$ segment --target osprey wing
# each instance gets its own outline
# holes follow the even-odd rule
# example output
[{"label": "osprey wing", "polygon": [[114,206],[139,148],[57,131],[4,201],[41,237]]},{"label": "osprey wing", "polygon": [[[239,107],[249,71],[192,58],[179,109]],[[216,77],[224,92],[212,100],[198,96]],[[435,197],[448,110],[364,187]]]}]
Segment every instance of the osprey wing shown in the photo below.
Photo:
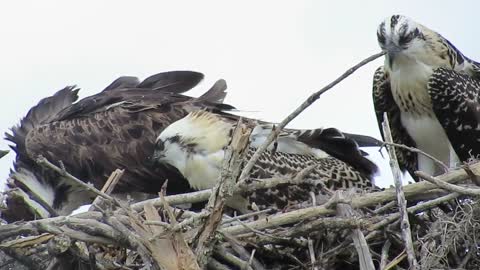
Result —
[{"label": "osprey wing", "polygon": [[464,73],[460,73],[447,68],[439,68],[435,70],[428,83],[428,89],[432,102],[433,109],[437,118],[445,130],[451,144],[461,161],[466,161],[472,157],[477,157],[480,153],[480,80],[472,77]]},{"label": "osprey wing", "polygon": [[[33,160],[40,154],[56,164],[61,160],[67,171],[79,178],[93,183],[97,188],[101,188],[112,171],[118,168],[126,170],[114,192],[141,192],[154,193],[158,191],[165,179],[170,179],[169,192],[184,192],[190,190],[186,181],[175,169],[159,166],[153,166],[151,158],[153,151],[155,138],[165,127],[186,115],[191,111],[201,110],[220,111],[233,108],[217,102],[216,98],[223,99],[225,88],[220,85],[215,88],[212,95],[202,98],[194,98],[180,94],[197,84],[204,77],[199,72],[164,72],[153,76],[140,83],[134,77],[124,77],[115,81],[101,92],[72,104],[77,98],[77,88],[67,88],[39,102],[16,127],[12,128],[12,134],[7,134],[7,139],[15,143],[14,149],[17,153],[17,161],[14,172],[10,175],[9,187],[12,191],[16,188],[42,191],[47,196],[41,196],[47,206],[65,214],[89,200],[88,195],[80,194],[70,182],[62,181],[61,176],[37,166]],[[17,207],[7,198],[7,203],[12,210],[8,220],[31,219],[35,215],[20,214]],[[3,211],[3,216],[9,215]]]},{"label": "osprey wing", "polygon": [[[58,121],[81,117],[91,113],[109,109],[125,102],[125,100],[143,99],[145,91],[155,91],[158,93],[175,93],[177,94],[185,92],[197,85],[204,77],[202,73],[190,71],[172,71],[155,74],[149,77],[140,83],[133,77],[122,77],[116,80],[101,92],[95,95],[87,97],[59,112],[53,120]],[[151,93],[145,93],[148,95]]]}]

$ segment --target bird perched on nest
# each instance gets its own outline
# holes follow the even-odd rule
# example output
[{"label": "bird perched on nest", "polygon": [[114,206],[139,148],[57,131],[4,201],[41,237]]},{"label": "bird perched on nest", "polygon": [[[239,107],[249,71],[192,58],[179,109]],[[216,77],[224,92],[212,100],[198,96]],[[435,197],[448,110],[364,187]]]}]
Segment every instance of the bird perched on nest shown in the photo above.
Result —
[{"label": "bird perched on nest", "polygon": [[[263,191],[258,190],[247,195],[250,202],[236,198],[229,205],[244,213],[249,210],[248,206],[253,202],[261,209],[273,207],[280,210],[289,205],[297,205],[310,199],[309,190],[319,193],[323,187],[333,189],[354,187],[364,189],[369,189],[373,188],[372,177],[376,170],[376,165],[363,156],[356,143],[335,129],[318,129],[316,130],[286,130],[279,136],[274,149],[270,147],[260,158],[252,170],[251,177],[262,179],[278,176],[283,177],[292,177],[309,167],[313,169],[305,175],[306,180],[296,185],[282,185]],[[233,130],[238,120],[227,115],[214,114],[204,111],[197,111],[192,113],[168,126],[156,139],[154,159],[160,162],[172,165],[187,179],[191,187],[198,190],[212,188],[219,179],[225,150],[229,142]],[[246,161],[252,156],[256,148],[262,144],[272,129],[272,124],[250,121],[249,125],[252,130],[250,137],[251,143],[247,152]],[[335,141],[335,147],[324,151],[319,141]],[[348,163],[341,159],[340,156],[349,157]],[[325,151],[332,153],[338,157],[331,155]]]},{"label": "bird perched on nest", "polygon": [[[383,113],[387,111],[390,122],[392,135],[394,142],[418,148],[451,167],[480,153],[480,103],[479,94],[480,64],[464,56],[453,44],[436,32],[404,16],[393,15],[380,24],[377,31],[379,45],[386,53],[384,66],[377,69],[373,82],[373,99],[379,125],[383,120]],[[411,173],[418,169],[433,175],[437,175],[443,172],[442,168],[428,157],[401,149],[395,148],[401,168]]]},{"label": "bird perched on nest", "polygon": [[229,110],[233,107],[221,103],[225,97],[226,84],[224,80],[220,80],[202,96],[194,98],[180,94],[197,85],[203,78],[203,74],[190,71],[173,71],[154,75],[141,82],[136,77],[120,77],[98,94],[83,99],[75,103],[79,89],[75,87],[67,87],[44,99],[31,109],[18,125],[12,128],[10,133],[6,133],[6,139],[14,143],[13,148],[17,155],[13,170],[7,182],[6,208],[2,213],[2,217],[8,221],[46,217],[57,214],[68,214],[81,205],[90,203],[94,195],[66,180],[60,175],[36,164],[35,160],[39,154],[58,165],[61,160],[66,171],[83,180],[91,182],[96,188],[101,188],[111,173],[118,168],[126,171],[115,188],[114,192],[132,194],[136,192],[156,194],[161,188],[163,182],[166,178],[170,179],[169,190],[173,193],[188,191],[188,183],[176,172],[163,167],[153,167],[150,159],[155,139],[162,130],[171,123],[183,117],[192,111],[202,109],[213,111]]}]

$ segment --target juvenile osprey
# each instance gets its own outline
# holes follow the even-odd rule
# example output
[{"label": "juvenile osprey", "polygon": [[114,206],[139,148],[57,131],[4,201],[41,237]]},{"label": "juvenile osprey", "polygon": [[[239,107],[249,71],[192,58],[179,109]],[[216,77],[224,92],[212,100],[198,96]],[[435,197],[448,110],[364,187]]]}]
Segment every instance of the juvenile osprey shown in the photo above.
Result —
[{"label": "juvenile osprey", "polygon": [[2,217],[9,221],[48,216],[54,214],[68,214],[79,206],[91,202],[92,195],[83,189],[73,186],[71,182],[65,181],[57,174],[44,168],[40,168],[34,161],[39,154],[57,164],[62,161],[67,171],[80,179],[91,182],[96,188],[101,188],[111,173],[117,168],[125,169],[125,173],[113,192],[131,194],[135,192],[156,194],[166,178],[170,179],[169,191],[173,193],[188,191],[188,183],[176,172],[164,167],[152,167],[151,157],[155,139],[162,130],[171,123],[185,116],[192,111],[202,109],[213,111],[229,110],[233,107],[221,103],[225,96],[226,82],[220,79],[211,89],[199,98],[194,98],[180,94],[196,86],[203,78],[203,74],[189,71],[174,71],[154,75],[141,82],[135,77],[121,77],[99,93],[76,102],[78,89],[74,87],[67,87],[42,100],[28,112],[18,125],[12,128],[10,133],[5,134],[8,140],[14,143],[12,147],[17,155],[14,167],[7,182],[7,209],[2,212]]},{"label": "juvenile osprey", "polygon": [[[261,157],[252,171],[251,177],[262,179],[276,176],[293,177],[303,169],[315,165],[313,169],[305,178],[311,180],[314,184],[289,185],[280,186],[276,189],[265,191],[261,195],[249,194],[249,198],[259,206],[270,206],[275,205],[279,210],[288,205],[308,201],[310,197],[309,190],[320,192],[322,184],[331,189],[356,187],[363,189],[371,189],[373,185],[371,179],[376,170],[376,166],[362,155],[354,141],[345,137],[342,133],[334,129],[316,130],[287,130],[278,138],[275,150],[269,149]],[[229,142],[232,131],[237,121],[226,115],[213,114],[205,111],[192,112],[192,113],[168,126],[158,137],[156,141],[154,157],[157,161],[174,166],[188,181],[191,187],[198,190],[212,188],[219,179],[225,149]],[[247,161],[258,147],[264,142],[272,128],[271,124],[251,122],[250,126],[253,130],[250,136],[250,147],[247,151]],[[353,163],[349,164],[336,157],[332,156],[321,149],[320,141],[329,139],[336,141],[337,154],[342,152],[342,156],[349,156]],[[245,205],[237,210],[246,211]]]},{"label": "juvenile osprey", "polygon": [[[446,39],[436,32],[404,16],[393,15],[379,25],[377,35],[379,45],[386,53],[384,66],[377,69],[373,82],[373,99],[379,125],[383,120],[383,113],[388,112],[394,142],[416,147],[435,157],[450,167],[480,153],[479,94],[480,64],[466,57]],[[401,167],[411,173],[416,170],[421,170],[436,176],[444,171],[428,157],[397,148],[396,151]]]}]

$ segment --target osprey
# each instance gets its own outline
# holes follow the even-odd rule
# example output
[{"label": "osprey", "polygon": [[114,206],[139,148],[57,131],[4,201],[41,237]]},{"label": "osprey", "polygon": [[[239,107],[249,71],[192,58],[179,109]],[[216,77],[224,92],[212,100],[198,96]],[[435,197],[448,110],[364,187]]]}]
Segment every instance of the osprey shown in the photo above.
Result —
[{"label": "osprey", "polygon": [[[387,112],[390,122],[394,142],[417,148],[433,156],[448,166],[453,167],[459,163],[479,154],[480,148],[479,101],[478,94],[480,89],[478,81],[480,77],[480,64],[466,57],[446,39],[436,32],[404,16],[393,15],[379,25],[377,35],[379,45],[386,53],[384,66],[376,70],[373,81],[373,99],[379,125],[383,120],[383,113]],[[403,149],[395,148],[402,169],[412,173],[418,169],[433,175],[444,173],[439,165],[424,155],[413,153]]]},{"label": "osprey", "polygon": [[[282,177],[293,177],[305,168],[313,166],[313,168],[306,176],[307,181],[298,185],[284,185],[277,188],[264,191],[257,191],[247,196],[250,201],[248,205],[253,201],[259,208],[272,207],[282,209],[289,205],[297,205],[310,199],[309,191],[313,191],[319,194],[324,186],[333,189],[354,187],[364,189],[373,189],[372,179],[377,167],[369,160],[362,155],[354,141],[346,137],[336,129],[317,129],[315,130],[285,130],[276,141],[275,150],[272,145],[259,159],[251,173],[252,178],[264,179],[277,176]],[[222,115],[201,111],[191,113],[182,119],[175,122],[162,131],[156,140],[154,156],[154,160],[174,166],[188,181],[191,187],[198,190],[212,188],[219,179],[224,153],[238,119],[225,114]],[[254,152],[265,140],[272,128],[272,124],[250,120],[249,125],[252,130],[250,137],[250,145],[247,151],[247,160],[252,156]],[[246,212],[250,209],[239,198],[235,198],[233,207],[242,212]],[[324,152],[319,141],[335,141],[337,151],[331,151],[334,147],[327,148]],[[351,164],[331,155],[326,150],[339,156],[349,156]]]},{"label": "osprey", "polygon": [[58,165],[60,160],[66,171],[83,180],[91,182],[96,188],[101,188],[111,173],[117,168],[126,170],[114,191],[118,194],[126,193],[130,195],[149,193],[154,194],[159,191],[165,179],[170,179],[169,192],[174,193],[189,191],[187,182],[176,172],[164,167],[152,166],[151,158],[155,139],[162,130],[171,123],[182,118],[192,111],[203,109],[213,111],[229,110],[234,107],[221,103],[225,96],[226,84],[224,80],[220,80],[208,91],[197,99],[180,94],[196,86],[203,78],[203,74],[190,71],[173,71],[154,75],[141,82],[136,77],[120,77],[98,94],[83,99],[75,103],[79,89],[75,87],[67,87],[44,99],[31,109],[18,125],[12,128],[10,133],[6,133],[6,139],[14,143],[13,149],[17,154],[13,169],[7,182],[6,202],[7,208],[2,213],[2,217],[8,221],[67,214],[81,205],[90,203],[93,198],[92,194],[64,179],[56,173],[41,167],[34,161],[39,154]]}]

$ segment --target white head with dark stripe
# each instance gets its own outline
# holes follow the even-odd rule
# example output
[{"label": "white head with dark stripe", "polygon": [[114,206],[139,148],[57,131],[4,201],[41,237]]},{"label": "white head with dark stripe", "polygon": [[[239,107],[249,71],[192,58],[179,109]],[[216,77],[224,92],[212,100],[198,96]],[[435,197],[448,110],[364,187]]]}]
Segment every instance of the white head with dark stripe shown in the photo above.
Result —
[{"label": "white head with dark stripe", "polygon": [[386,52],[385,65],[388,69],[393,69],[397,66],[407,62],[420,62],[433,67],[443,66],[448,62],[445,44],[440,42],[441,37],[435,32],[418,23],[407,17],[400,15],[394,15],[385,19],[379,26],[377,30],[377,40],[382,50]]},{"label": "white head with dark stripe", "polygon": [[[232,125],[224,121],[215,115],[205,111],[196,111],[173,123],[163,130],[156,140],[155,149],[153,157],[154,161],[168,164],[177,168],[190,183],[192,187],[205,188],[202,183],[192,183],[197,178],[201,181],[200,173],[204,172],[210,175],[216,174],[214,167],[220,166],[224,153],[224,149],[228,144]],[[215,176],[205,176],[209,179]],[[211,167],[211,170],[207,170],[207,167]]]}]

